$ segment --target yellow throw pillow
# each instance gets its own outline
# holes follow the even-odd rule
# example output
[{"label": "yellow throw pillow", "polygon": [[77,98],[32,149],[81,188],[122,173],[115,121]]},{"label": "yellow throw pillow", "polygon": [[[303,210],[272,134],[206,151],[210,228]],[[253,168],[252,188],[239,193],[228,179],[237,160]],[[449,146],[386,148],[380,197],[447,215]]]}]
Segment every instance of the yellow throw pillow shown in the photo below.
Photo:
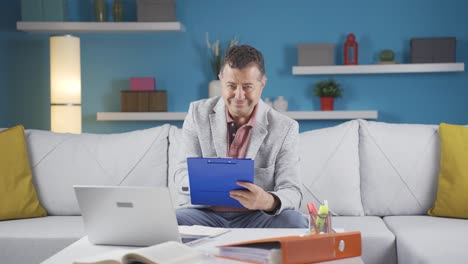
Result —
[{"label": "yellow throw pillow", "polygon": [[23,126],[19,125],[0,132],[0,220],[4,220],[37,217],[46,216],[46,210],[40,205],[35,188],[32,182],[32,174],[27,153],[24,130]]},{"label": "yellow throw pillow", "polygon": [[440,123],[439,130],[441,149],[440,166],[438,188],[436,200],[433,208],[428,211],[428,215],[458,218],[468,218],[468,127]]}]

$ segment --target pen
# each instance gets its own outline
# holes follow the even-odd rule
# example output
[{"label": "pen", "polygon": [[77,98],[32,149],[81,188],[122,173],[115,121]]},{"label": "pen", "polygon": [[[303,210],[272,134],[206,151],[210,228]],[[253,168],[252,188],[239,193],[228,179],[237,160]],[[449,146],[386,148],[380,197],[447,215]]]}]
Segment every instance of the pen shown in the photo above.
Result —
[{"label": "pen", "polygon": [[314,203],[313,202],[309,202],[307,205],[307,207],[309,214],[310,214],[313,215],[311,214],[316,215],[318,213],[317,209]]},{"label": "pen", "polygon": [[313,202],[309,202],[306,206],[309,213],[310,218],[309,221],[309,225],[310,233],[317,233],[316,226],[316,219],[318,212],[316,207],[314,203]]}]

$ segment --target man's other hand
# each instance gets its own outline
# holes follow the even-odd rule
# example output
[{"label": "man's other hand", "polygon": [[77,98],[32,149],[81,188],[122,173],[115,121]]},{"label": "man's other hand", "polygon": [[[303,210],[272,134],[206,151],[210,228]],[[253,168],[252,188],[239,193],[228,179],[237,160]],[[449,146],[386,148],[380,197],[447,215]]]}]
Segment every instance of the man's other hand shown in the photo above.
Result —
[{"label": "man's other hand", "polygon": [[274,195],[270,193],[265,191],[260,187],[252,183],[239,181],[237,183],[238,185],[246,188],[248,190],[234,190],[230,191],[230,197],[238,201],[246,208],[252,210],[263,210],[268,212],[272,212],[276,210],[279,204],[279,199],[274,197]]}]

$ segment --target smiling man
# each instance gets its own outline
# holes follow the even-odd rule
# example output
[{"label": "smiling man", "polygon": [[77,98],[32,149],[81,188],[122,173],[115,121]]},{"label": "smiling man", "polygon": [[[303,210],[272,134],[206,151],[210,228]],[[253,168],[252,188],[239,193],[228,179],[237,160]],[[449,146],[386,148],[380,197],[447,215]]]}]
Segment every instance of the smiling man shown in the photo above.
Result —
[{"label": "smiling man", "polygon": [[248,190],[232,190],[229,195],[240,202],[244,208],[214,206],[202,208],[183,208],[177,210],[178,225],[199,225],[234,228],[261,228],[265,227],[280,228],[304,228],[308,226],[306,218],[297,211],[302,197],[301,184],[298,171],[299,158],[297,145],[298,131],[298,123],[272,109],[261,100],[261,94],[267,82],[263,56],[257,49],[247,45],[232,46],[226,53],[219,75],[222,85],[222,96],[193,102],[190,107],[183,126],[183,156],[174,176],[175,183],[181,193],[188,195],[187,157],[216,157],[249,158],[254,159],[255,165],[254,183],[237,182]]}]

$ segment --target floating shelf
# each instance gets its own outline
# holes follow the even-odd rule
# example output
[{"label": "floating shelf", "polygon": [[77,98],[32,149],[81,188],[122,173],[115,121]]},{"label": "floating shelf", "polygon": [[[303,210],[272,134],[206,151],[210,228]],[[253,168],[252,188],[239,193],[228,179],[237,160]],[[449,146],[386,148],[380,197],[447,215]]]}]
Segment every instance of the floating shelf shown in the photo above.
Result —
[{"label": "floating shelf", "polygon": [[171,121],[184,120],[187,112],[97,112],[97,120],[100,121]]},{"label": "floating shelf", "polygon": [[[188,112],[97,112],[97,121],[183,121],[187,113]],[[371,110],[367,111],[295,111],[285,112],[286,115],[296,120],[336,120],[359,119],[377,119],[378,115],[378,111]]]},{"label": "floating shelf", "polygon": [[149,32],[174,31],[183,31],[183,25],[179,22],[27,22],[19,21],[17,24],[17,30],[21,31],[37,33],[126,33]]},{"label": "floating shelf", "polygon": [[378,111],[372,110],[366,111],[295,111],[285,112],[285,114],[293,119],[298,120],[335,120],[358,119],[378,119]]},{"label": "floating shelf", "polygon": [[464,72],[464,63],[427,63],[423,64],[386,64],[364,65],[344,65],[322,66],[294,66],[292,70],[293,75],[314,75],[337,74],[378,74],[401,73],[418,73],[441,72]]}]

